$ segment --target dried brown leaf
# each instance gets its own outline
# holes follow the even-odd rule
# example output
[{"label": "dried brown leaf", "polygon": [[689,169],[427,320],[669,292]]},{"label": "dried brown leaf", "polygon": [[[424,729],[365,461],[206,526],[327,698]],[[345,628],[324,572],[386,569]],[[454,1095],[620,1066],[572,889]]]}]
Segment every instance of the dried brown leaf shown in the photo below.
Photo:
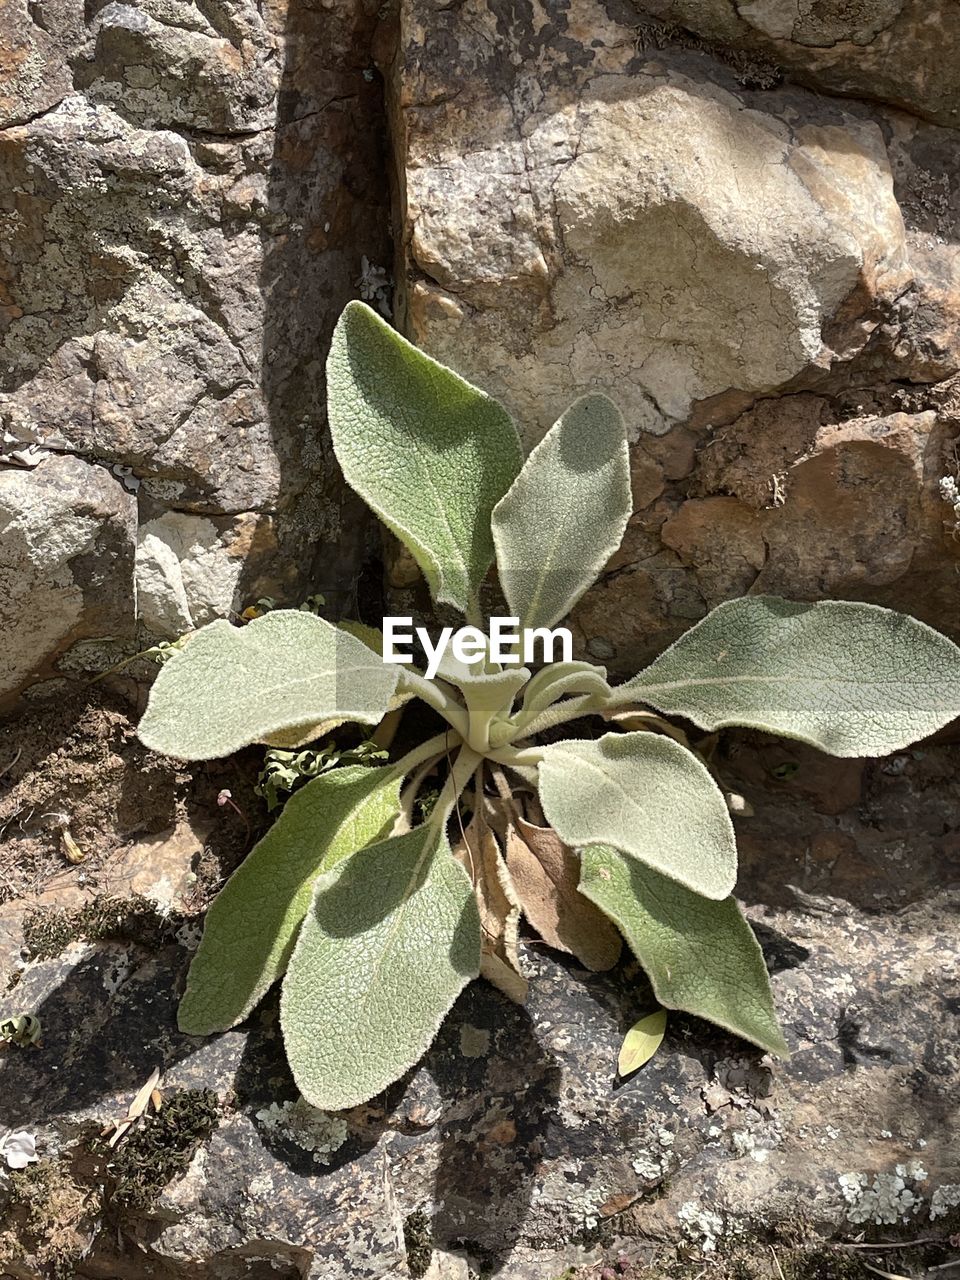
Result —
[{"label": "dried brown leaf", "polygon": [[478,804],[477,810],[453,851],[470,876],[474,885],[482,931],[481,973],[516,1003],[524,1003],[527,991],[527,983],[520,970],[517,948],[517,936],[521,906],[495,836]]},{"label": "dried brown leaf", "polygon": [[126,1119],[135,1120],[145,1112],[149,1103],[153,1092],[159,1084],[161,1072],[158,1066],[135,1096],[128,1109]]},{"label": "dried brown leaf", "polygon": [[619,958],[622,942],[619,932],[599,910],[578,892],[580,861],[550,827],[537,826],[518,817],[507,833],[506,854],[507,864],[523,913],[547,944],[577,957],[587,968],[598,972],[612,968]]},{"label": "dried brown leaf", "polygon": [[659,731],[670,737],[686,748],[690,747],[689,739],[683,731],[669,721],[653,712],[636,707],[628,707],[609,714],[606,718],[620,728],[629,731]]}]

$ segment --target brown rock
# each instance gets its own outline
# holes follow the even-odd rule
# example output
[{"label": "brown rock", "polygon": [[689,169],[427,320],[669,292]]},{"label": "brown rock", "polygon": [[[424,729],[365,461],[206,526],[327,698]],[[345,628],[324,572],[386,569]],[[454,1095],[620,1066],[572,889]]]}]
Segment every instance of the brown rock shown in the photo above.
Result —
[{"label": "brown rock", "polygon": [[706,604],[711,608],[725,599],[748,593],[766,562],[766,550],[761,523],[756,514],[735,498],[717,497],[687,501],[676,514],[663,525],[660,535],[664,544],[677,552],[684,564],[692,568]]}]

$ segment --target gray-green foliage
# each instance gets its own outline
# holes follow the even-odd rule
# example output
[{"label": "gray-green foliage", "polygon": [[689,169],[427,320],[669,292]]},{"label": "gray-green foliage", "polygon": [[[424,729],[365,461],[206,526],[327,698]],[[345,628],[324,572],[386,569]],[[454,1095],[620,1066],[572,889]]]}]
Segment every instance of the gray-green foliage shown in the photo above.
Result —
[{"label": "gray-green foliage", "polygon": [[400,835],[363,848],[317,879],[312,906],[292,956],[282,998],[281,1021],[290,1065],[302,1093],[316,1106],[336,1109],[366,1101],[396,1079],[398,1062],[405,1069],[425,1052],[454,1000],[469,980],[479,975],[481,943],[480,921],[470,878],[452,855],[440,823],[431,821]]},{"label": "gray-green foliage", "polygon": [[392,769],[348,766],[314,779],[291,797],[278,820],[226,883],[208,912],[205,933],[191,969],[179,1014],[180,1028],[192,1034],[208,1034],[242,1021],[284,970],[310,904],[314,884],[319,874],[387,831],[399,815],[399,779]]},{"label": "gray-green foliage", "polygon": [[836,756],[880,755],[899,750],[960,714],[956,646],[940,633],[908,616],[875,606],[834,601],[808,605],[767,597],[748,597],[721,604],[642,672],[617,690],[617,699],[645,702],[663,713],[685,717],[706,730],[745,725],[804,741]]},{"label": "gray-green foliage", "polygon": [[[620,411],[603,395],[589,395],[573,403],[533,450],[510,488],[493,510],[492,527],[500,580],[511,613],[523,617],[527,627],[551,626],[564,616],[594,581],[620,543],[632,509],[628,447]],[[569,554],[575,544],[577,555]]]},{"label": "gray-green foliage", "polygon": [[402,339],[377,314],[360,302],[348,304],[336,329],[327,365],[329,416],[335,452],[347,481],[406,545],[425,574],[436,599],[468,611],[495,556],[489,519],[494,507],[514,481],[522,461],[519,437],[511,418],[498,403]]},{"label": "gray-green foliage", "polygon": [[[435,679],[381,661],[379,633],[290,610],[275,610],[239,629],[219,621],[197,632],[161,669],[140,728],[146,744],[179,757],[204,760],[261,741],[303,753],[307,740],[346,720],[372,725],[419,697],[445,721],[444,730],[381,768],[345,767],[321,774],[299,790],[211,907],[180,1012],[181,1027],[196,1034],[226,1028],[246,1016],[275,979],[282,979],[281,1021],[291,1067],[304,1096],[317,1107],[342,1108],[369,1099],[419,1060],[464,984],[480,972],[515,1000],[527,991],[516,940],[520,913],[556,945],[581,955],[590,936],[615,924],[646,971],[662,1005],[698,1015],[770,1052],[786,1052],[759,946],[733,898],[737,847],[722,785],[671,714],[710,732],[730,725],[762,728],[843,755],[894,750],[960,716],[960,650],[940,634],[904,616],[857,603],[795,604],[759,595],[721,605],[639,675],[612,689],[602,668],[571,660],[534,672],[490,658],[466,667],[445,658]],[[480,588],[495,555],[504,595],[525,626],[549,626],[566,615],[616,550],[630,514],[626,428],[611,402],[593,395],[571,406],[523,463],[513,424],[498,404],[404,341],[362,304],[352,303],[338,325],[327,371],[334,445],[345,477],[416,557],[436,601],[452,604],[478,623]],[[562,724],[586,718],[617,731],[562,739]]]}]

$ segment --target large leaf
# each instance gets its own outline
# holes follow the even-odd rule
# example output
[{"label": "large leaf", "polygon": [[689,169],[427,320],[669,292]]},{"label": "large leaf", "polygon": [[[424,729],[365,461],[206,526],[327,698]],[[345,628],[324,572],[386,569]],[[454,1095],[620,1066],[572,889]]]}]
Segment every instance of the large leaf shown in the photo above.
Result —
[{"label": "large leaf", "polygon": [[636,677],[614,691],[618,701],[643,701],[666,714],[681,715],[708,731],[730,726],[748,726],[804,741],[836,756],[882,755],[904,747],[960,716],[960,649],[940,633],[905,615],[870,605],[845,602],[793,603],[772,596],[735,599],[716,608]]},{"label": "large leaf", "polygon": [[314,1106],[336,1110],[367,1101],[399,1077],[424,1054],[461,989],[479,973],[481,942],[479,917],[471,883],[437,826],[427,825],[367,847],[318,878],[315,894],[284,980],[280,1015],[288,1059],[301,1094]]},{"label": "large leaf", "polygon": [[758,943],[732,896],[720,901],[709,901],[608,847],[598,846],[583,851],[580,891],[616,923],[650,979],[656,997],[663,1006],[700,1016],[775,1054],[788,1052],[775,1013],[766,969]]},{"label": "large leaf", "polygon": [[575,402],[552,427],[528,457],[518,477],[494,510],[492,526],[500,581],[512,613],[527,627],[551,626],[565,616],[594,580],[620,543],[632,509],[629,460],[624,422],[615,405],[603,395],[591,394]]},{"label": "large leaf", "polygon": [[289,799],[279,819],[224,885],[207,913],[202,941],[191,966],[178,1015],[180,1030],[201,1036],[225,1029],[244,1019],[274,981],[284,973],[300,927],[309,907],[316,875],[380,836],[398,814],[400,778],[393,769],[352,766],[334,770],[309,782]]},{"label": "large leaf", "polygon": [[508,414],[498,403],[407,342],[366,305],[354,301],[346,307],[336,327],[327,364],[328,411],[335,453],[348,483],[410,550],[426,577],[434,598],[466,611],[494,558],[490,525],[491,511],[517,475],[522,459],[518,434]]},{"label": "large leaf", "polygon": [[709,898],[727,897],[736,881],[737,856],[734,834],[725,799],[703,763],[674,741],[649,733],[608,734],[595,741],[571,740],[544,747],[539,772],[540,799],[548,822],[567,845],[578,848],[594,844],[609,844]]},{"label": "large leaf", "polygon": [[178,758],[196,760],[225,756],[244,746],[299,726],[305,731],[328,720],[352,720],[374,725],[383,717],[396,686],[399,668],[383,663],[364,643],[309,612],[277,609],[239,629],[220,619],[199,630],[162,668],[154,684],[138,732],[145,746]]},{"label": "large leaf", "polygon": [[591,971],[606,971],[616,964],[621,952],[621,937],[606,918],[578,892],[580,865],[577,855],[563,843],[552,829],[538,826],[517,817],[506,829],[506,850],[507,866],[524,915],[548,945],[574,955]]}]

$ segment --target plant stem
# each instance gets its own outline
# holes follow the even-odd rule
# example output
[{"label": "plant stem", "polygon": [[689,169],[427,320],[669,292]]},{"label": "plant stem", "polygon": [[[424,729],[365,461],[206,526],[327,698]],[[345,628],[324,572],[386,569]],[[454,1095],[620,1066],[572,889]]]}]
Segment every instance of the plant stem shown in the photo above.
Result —
[{"label": "plant stem", "polygon": [[464,745],[456,756],[435,807],[428,821],[429,824],[444,829],[455,804],[460,795],[468,784],[482,758],[479,753]]},{"label": "plant stem", "polygon": [[400,797],[400,816],[393,832],[394,836],[410,830],[413,824],[413,813],[416,800],[425,779],[443,757],[446,752],[439,752],[428,759],[418,768],[411,779],[404,788]]},{"label": "plant stem", "polygon": [[438,683],[426,679],[415,672],[405,669],[401,673],[398,688],[404,688],[412,692],[439,713],[457,732],[465,740],[468,733],[468,718],[466,709],[454,698],[443,690]]},{"label": "plant stem", "polygon": [[484,620],[482,610],[479,601],[479,595],[472,595],[468,602],[466,617],[468,624],[476,627],[483,632],[484,629]]},{"label": "plant stem", "polygon": [[583,715],[599,712],[606,706],[606,700],[594,694],[585,694],[555,703],[548,707],[529,724],[523,728],[522,733],[524,739],[533,737],[547,729]]},{"label": "plant stem", "polygon": [[461,740],[455,736],[452,742],[449,731],[434,736],[411,751],[390,767],[396,776],[402,777],[407,775],[432,758],[438,758],[447,753],[450,749],[458,747]]},{"label": "plant stem", "polygon": [[537,767],[541,762],[543,757],[543,749],[531,745],[525,748],[519,748],[508,746],[495,751],[487,752],[487,759],[509,767],[521,766]]}]

